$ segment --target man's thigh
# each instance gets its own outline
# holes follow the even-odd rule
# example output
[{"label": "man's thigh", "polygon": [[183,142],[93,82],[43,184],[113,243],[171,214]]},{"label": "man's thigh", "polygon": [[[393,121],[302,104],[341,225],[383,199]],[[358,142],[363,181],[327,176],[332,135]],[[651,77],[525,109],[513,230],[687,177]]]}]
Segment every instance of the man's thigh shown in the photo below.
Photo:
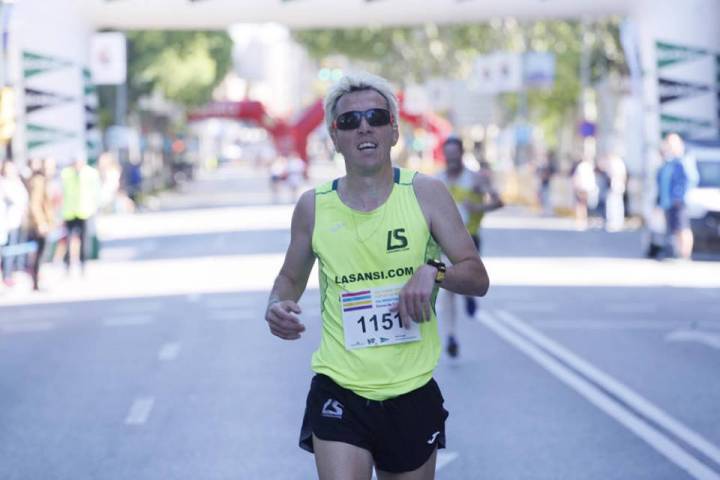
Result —
[{"label": "man's thigh", "polygon": [[378,471],[377,470],[378,480],[433,480],[435,477],[435,473],[437,453],[437,448],[424,464],[414,471],[399,473],[393,473]]},{"label": "man's thigh", "polygon": [[313,445],[318,473],[320,480],[369,480],[372,474],[373,460],[370,452],[362,448],[342,442],[321,440],[313,434]]}]

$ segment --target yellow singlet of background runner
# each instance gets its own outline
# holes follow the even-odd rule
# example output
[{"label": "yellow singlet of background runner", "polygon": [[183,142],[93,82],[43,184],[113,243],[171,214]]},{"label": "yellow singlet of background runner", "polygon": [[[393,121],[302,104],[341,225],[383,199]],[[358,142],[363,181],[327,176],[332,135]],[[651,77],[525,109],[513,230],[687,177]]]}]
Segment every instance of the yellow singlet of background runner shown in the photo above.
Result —
[{"label": "yellow singlet of background runner", "polygon": [[442,172],[437,178],[441,179],[447,187],[460,212],[466,227],[471,235],[477,235],[481,223],[484,215],[482,212],[471,212],[463,205],[466,200],[478,204],[484,204],[484,197],[474,191],[474,176],[476,173],[464,167],[461,174],[458,178],[451,181],[446,172]]},{"label": "yellow singlet of background runner", "polygon": [[312,248],[318,259],[322,317],[322,336],[320,346],[312,356],[312,369],[333,379],[337,384],[371,400],[385,400],[419,388],[429,381],[438,362],[441,348],[434,305],[437,289],[432,296],[433,313],[431,321],[419,324],[422,340],[389,345],[372,345],[365,348],[347,349],[344,340],[343,309],[362,307],[362,301],[348,303],[348,295],[379,287],[403,285],[410,279],[414,271],[430,258],[439,258],[440,250],[432,236],[418,202],[412,184],[416,172],[395,168],[393,190],[383,205],[370,212],[353,210],[342,202],[337,192],[337,179],[315,188],[315,222],[312,239]]}]

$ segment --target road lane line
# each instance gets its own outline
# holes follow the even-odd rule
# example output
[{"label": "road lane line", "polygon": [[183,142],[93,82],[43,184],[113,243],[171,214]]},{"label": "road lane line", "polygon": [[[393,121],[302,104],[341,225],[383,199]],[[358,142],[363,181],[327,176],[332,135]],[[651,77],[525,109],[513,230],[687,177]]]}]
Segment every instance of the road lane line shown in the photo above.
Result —
[{"label": "road lane line", "polygon": [[51,330],[56,326],[52,323],[48,322],[22,322],[24,323],[0,324],[0,332],[5,333],[11,334],[16,333],[28,333],[46,331]]},{"label": "road lane line", "polygon": [[21,320],[37,320],[41,319],[45,320],[56,319],[62,319],[71,317],[71,313],[69,309],[63,308],[55,308],[51,309],[45,308],[36,308],[32,309],[26,309],[7,312],[7,317],[0,319],[0,322],[8,321],[11,322]]},{"label": "road lane line", "polygon": [[141,425],[145,424],[152,410],[155,401],[154,397],[140,397],[135,400],[131,406],[130,410],[125,420],[126,425]]},{"label": "road lane line", "polygon": [[701,331],[693,330],[677,330],[666,335],[665,340],[670,342],[687,341],[700,343],[709,346],[713,348],[720,349],[720,335],[716,335]]},{"label": "road lane line", "polygon": [[129,326],[135,326],[144,325],[149,323],[153,321],[153,316],[149,315],[125,315],[123,316],[116,316],[105,318],[103,321],[104,326],[108,327]]},{"label": "road lane line", "polygon": [[[606,394],[587,380],[576,373],[508,326],[507,318],[503,318],[504,323],[493,319],[482,322],[489,328],[502,338],[525,354],[591,403],[624,426],[647,443],[659,453],[684,470],[697,480],[720,480],[720,475],[701,462],[668,437]],[[498,312],[498,318],[506,317],[505,312]]]},{"label": "road lane line", "polygon": [[549,338],[539,332],[508,312],[504,311],[498,311],[498,317],[541,348],[570,365],[573,369],[615,396],[644,416],[654,422],[708,457],[720,466],[720,449],[702,436],[668,414],[633,390]]},{"label": "road lane line", "polygon": [[178,355],[181,347],[179,343],[175,342],[173,343],[166,343],[160,350],[158,354],[158,359],[161,361],[171,361],[175,359]]}]

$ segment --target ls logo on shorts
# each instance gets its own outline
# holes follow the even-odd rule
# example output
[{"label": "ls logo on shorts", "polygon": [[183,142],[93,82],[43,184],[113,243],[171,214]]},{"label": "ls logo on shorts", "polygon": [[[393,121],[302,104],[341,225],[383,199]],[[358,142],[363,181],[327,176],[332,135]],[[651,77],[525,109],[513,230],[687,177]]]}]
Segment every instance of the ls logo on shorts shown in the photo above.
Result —
[{"label": "ls logo on shorts", "polygon": [[330,398],[324,403],[321,414],[325,417],[341,419],[343,414],[343,405],[339,402]]}]

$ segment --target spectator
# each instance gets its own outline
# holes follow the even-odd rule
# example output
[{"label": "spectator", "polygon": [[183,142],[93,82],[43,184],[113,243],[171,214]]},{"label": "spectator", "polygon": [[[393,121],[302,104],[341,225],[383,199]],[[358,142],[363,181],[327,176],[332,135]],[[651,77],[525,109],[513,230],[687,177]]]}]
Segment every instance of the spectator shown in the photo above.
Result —
[{"label": "spectator", "polygon": [[61,175],[63,190],[63,217],[67,234],[67,250],[65,254],[65,262],[68,273],[70,272],[71,260],[73,250],[72,245],[72,238],[75,233],[79,238],[79,260],[83,274],[85,270],[87,231],[87,220],[97,212],[100,190],[99,174],[96,169],[88,165],[83,157],[78,157],[72,166],[65,167],[62,171]]},{"label": "spectator", "polygon": [[28,181],[29,189],[29,229],[30,239],[36,242],[36,252],[32,255],[31,272],[34,292],[39,290],[39,273],[45,250],[47,238],[52,229],[54,221],[54,215],[50,185],[47,173],[51,168],[50,161],[43,161],[39,159],[33,159],[30,163],[32,173]]},{"label": "spectator", "polygon": [[658,204],[665,211],[667,244],[668,254],[672,256],[678,256],[684,259],[690,259],[693,247],[693,237],[685,206],[685,199],[690,179],[683,160],[684,152],[684,142],[678,134],[672,133],[667,135],[663,147],[663,154],[665,162],[660,168],[657,175],[658,193]]},{"label": "spectator", "polygon": [[597,203],[597,186],[593,167],[589,159],[583,158],[575,167],[572,176],[572,180],[575,196],[576,227],[580,230],[586,230],[588,222],[588,208],[593,208]]},{"label": "spectator", "polygon": [[627,170],[623,160],[618,154],[611,154],[607,160],[607,171],[609,179],[609,189],[607,193],[606,208],[606,230],[610,232],[616,232],[622,230],[624,222],[625,211],[624,204],[624,196],[626,188],[627,178]]},{"label": "spectator", "polygon": [[549,150],[545,161],[538,170],[538,174],[540,182],[539,197],[539,201],[543,215],[552,215],[552,207],[550,195],[550,187],[552,179],[557,170],[557,161],[555,151]]},{"label": "spectator", "polygon": [[[4,245],[7,247],[19,244],[21,240],[21,228],[28,209],[28,192],[19,174],[17,167],[13,161],[7,160],[3,164],[0,173],[0,183],[6,205],[6,227],[8,234],[7,240]],[[20,264],[21,256],[14,254],[7,255],[5,251],[2,257],[2,273],[3,281],[6,286],[14,286],[13,274]]]}]

